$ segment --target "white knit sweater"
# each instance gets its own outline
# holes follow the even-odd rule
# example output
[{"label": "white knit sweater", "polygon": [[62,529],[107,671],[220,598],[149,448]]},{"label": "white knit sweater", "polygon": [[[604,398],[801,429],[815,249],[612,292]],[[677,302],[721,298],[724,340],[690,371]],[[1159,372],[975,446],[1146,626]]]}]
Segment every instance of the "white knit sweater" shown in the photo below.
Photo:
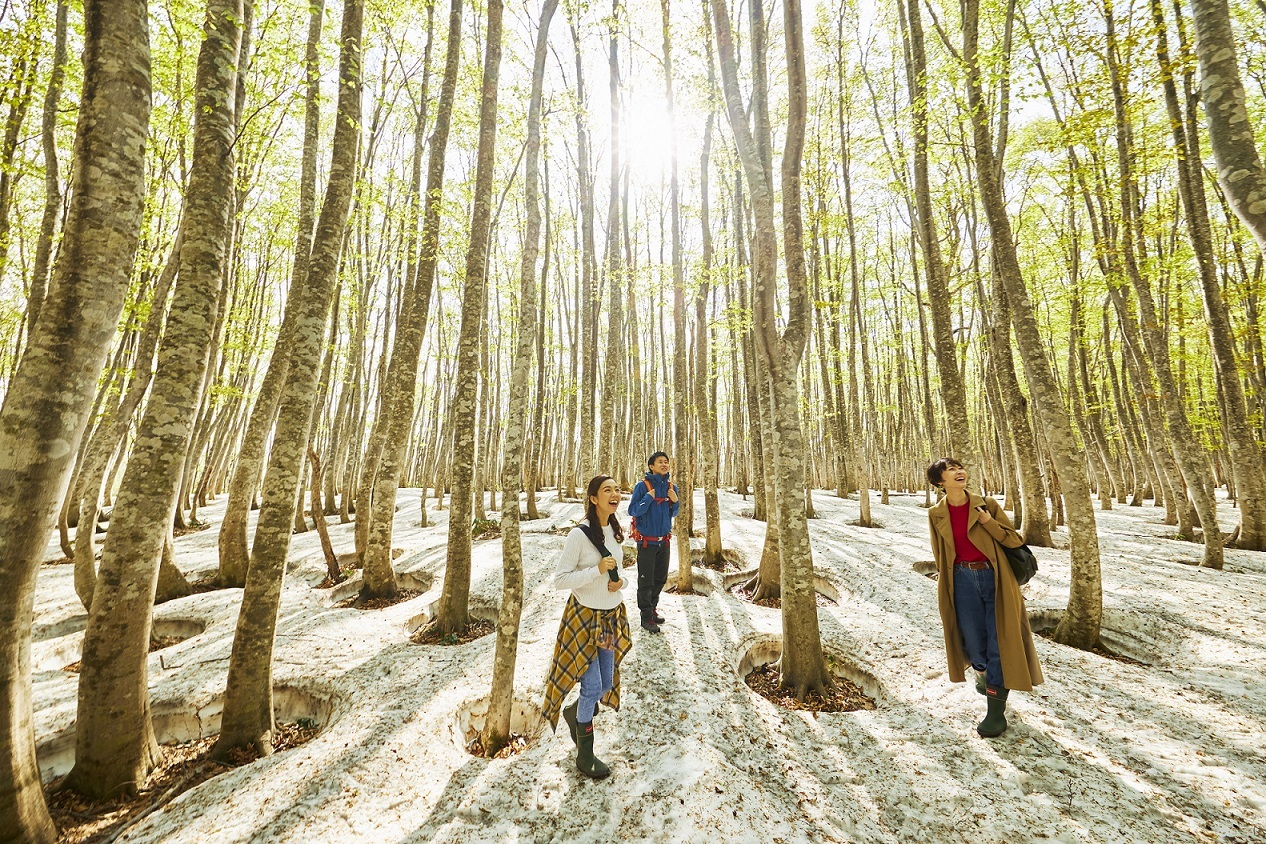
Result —
[{"label": "white knit sweater", "polygon": [[[622,590],[608,591],[609,575],[597,569],[602,556],[579,527],[575,527],[568,534],[563,548],[559,556],[554,583],[556,590],[570,589],[581,605],[592,609],[607,610],[618,606],[623,600]],[[619,565],[622,551],[611,527],[607,525],[603,527],[605,545]]]}]

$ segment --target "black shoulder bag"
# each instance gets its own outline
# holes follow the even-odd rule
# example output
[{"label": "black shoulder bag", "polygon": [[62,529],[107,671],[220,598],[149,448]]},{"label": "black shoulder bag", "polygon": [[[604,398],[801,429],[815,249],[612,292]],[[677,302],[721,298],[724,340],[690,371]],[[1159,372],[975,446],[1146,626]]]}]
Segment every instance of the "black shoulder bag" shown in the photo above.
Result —
[{"label": "black shoulder bag", "polygon": [[[608,557],[612,556],[607,549],[602,537],[601,531],[596,531],[588,524],[583,522],[576,525],[578,526],[590,541],[593,546],[601,553],[603,557]],[[609,578],[611,582],[619,582],[620,578],[618,573],[619,561],[617,557],[617,568],[608,571]]]},{"label": "black shoulder bag", "polygon": [[1018,584],[1022,586],[1029,582],[1038,570],[1037,560],[1026,543],[1016,548],[1008,547],[999,543],[1005,553]]}]

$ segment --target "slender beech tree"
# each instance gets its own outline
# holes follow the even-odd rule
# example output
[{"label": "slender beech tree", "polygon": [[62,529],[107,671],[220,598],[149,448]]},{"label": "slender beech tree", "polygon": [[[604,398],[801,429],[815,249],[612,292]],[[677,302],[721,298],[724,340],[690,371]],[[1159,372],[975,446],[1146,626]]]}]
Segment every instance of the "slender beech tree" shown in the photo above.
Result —
[{"label": "slender beech tree", "polygon": [[834,683],[825,665],[818,626],[812,555],[805,509],[805,451],[800,419],[798,369],[807,344],[811,308],[805,263],[801,211],[800,175],[806,125],[807,93],[801,12],[799,0],[785,0],[784,11],[788,89],[787,133],[782,162],[782,202],[789,305],[786,327],[779,334],[777,320],[777,250],[772,179],[756,147],[769,141],[754,140],[741,99],[730,20],[725,0],[712,0],[714,22],[728,116],[751,194],[756,227],[753,315],[758,353],[767,366],[773,424],[773,495],[779,532],[783,634],[780,683],[801,699],[811,690],[821,691]]},{"label": "slender beech tree", "polygon": [[1246,99],[1230,17],[1228,0],[1190,0],[1193,15],[1195,39],[1194,50],[1200,65],[1200,98],[1204,107],[1211,148],[1216,162],[1218,181],[1232,209],[1258,242],[1259,247],[1266,252],[1266,172],[1259,156]]},{"label": "slender beech tree", "polygon": [[[282,388],[287,378],[288,354],[294,342],[295,322],[298,318],[299,301],[293,296],[288,298],[277,338],[239,450],[218,537],[219,557],[218,581],[221,587],[241,587],[245,585],[249,559],[248,516],[259,485],[264,466],[266,444],[276,421]],[[292,260],[290,290],[297,290],[304,285],[308,271],[313,234],[320,109],[320,77],[319,54],[324,14],[324,0],[310,0],[310,20],[304,64],[305,98],[304,140],[300,169],[300,190],[297,231]]]},{"label": "slender beech tree", "polygon": [[1098,642],[1102,615],[1102,590],[1098,539],[1089,484],[1081,450],[1073,434],[1072,424],[1055,376],[1016,253],[1014,237],[1003,194],[982,88],[978,52],[979,0],[964,0],[962,30],[969,113],[971,118],[976,178],[990,233],[996,269],[1005,286],[1011,310],[1011,318],[1026,376],[1039,410],[1046,421],[1047,438],[1063,491],[1071,540],[1072,576],[1068,606],[1054,634],[1058,642],[1087,650]]},{"label": "slender beech tree", "polygon": [[57,113],[60,102],[67,58],[67,0],[57,0],[54,39],[53,62],[44,99],[41,126],[41,145],[44,163],[45,199],[33,266],[28,304],[26,329],[29,342],[40,312],[46,291],[54,238],[62,204],[62,198],[56,140]]},{"label": "slender beech tree", "polygon": [[908,33],[909,39],[907,79],[914,137],[913,163],[916,222],[923,259],[924,276],[932,320],[932,334],[943,403],[949,423],[949,440],[956,457],[968,467],[973,487],[979,487],[983,480],[969,422],[967,396],[960,369],[952,321],[948,271],[944,262],[933,209],[928,162],[928,105],[926,55],[918,0],[905,0],[908,10]]},{"label": "slender beech tree", "polygon": [[509,739],[514,677],[524,585],[520,530],[519,491],[523,484],[525,443],[527,439],[528,403],[531,390],[530,372],[536,344],[537,321],[536,279],[541,223],[539,202],[540,130],[545,66],[550,24],[559,0],[544,0],[535,44],[524,163],[525,226],[521,260],[517,346],[512,364],[504,459],[501,476],[502,498],[501,527],[503,547],[503,592],[498,621],[489,710],[481,738],[486,753],[493,756]]},{"label": "slender beech tree", "polygon": [[235,89],[244,14],[243,0],[212,0],[208,4],[195,85],[196,115],[191,166],[183,213],[188,235],[182,237],[179,269],[172,310],[158,352],[151,391],[111,517],[85,634],[78,694],[75,764],[66,782],[82,793],[99,798],[140,790],[158,759],[158,749],[150,719],[147,669],[152,607],[163,547],[169,537],[181,473],[205,379],[227,255],[235,168]]},{"label": "slender beech tree", "polygon": [[264,755],[273,752],[272,654],[300,481],[308,444],[323,342],[335,286],[353,192],[361,124],[363,3],[359,0],[345,0],[341,26],[338,100],[331,152],[330,175],[312,243],[311,258],[302,284],[288,294],[296,309],[290,359],[281,388],[277,426],[265,476],[259,517],[230,659],[221,733],[212,753],[222,760],[233,748],[253,748]]},{"label": "slender beech tree", "polygon": [[[420,253],[414,232],[410,232],[408,280],[389,367],[384,381],[382,407],[371,434],[363,465],[357,509],[357,537],[365,537],[357,552],[364,554],[363,597],[391,597],[398,589],[390,560],[397,488],[416,407],[417,377],[436,271],[447,148],[461,52],[461,0],[451,2],[446,62],[429,156],[424,209],[421,222]],[[416,220],[421,187],[421,151],[425,121],[426,86],[424,82],[416,119],[414,167],[410,198],[412,220]]]},{"label": "slender beech tree", "polygon": [[0,766],[0,840],[6,844],[52,844],[58,837],[44,801],[36,754],[31,683],[30,649],[38,568],[87,422],[103,365],[118,323],[139,243],[145,194],[145,155],[151,107],[150,53],[147,4],[138,0],[84,0],[83,84],[77,123],[71,196],[52,284],[0,410],[0,569],[7,587],[0,596]]},{"label": "slender beech tree", "polygon": [[[1187,232],[1195,254],[1218,385],[1222,399],[1222,419],[1233,476],[1240,519],[1236,543],[1241,549],[1266,551],[1266,476],[1263,472],[1262,454],[1248,420],[1248,412],[1235,351],[1235,338],[1222,291],[1205,193],[1193,94],[1188,87],[1187,96],[1180,100],[1169,50],[1165,16],[1160,0],[1149,0],[1157,42],[1157,55],[1174,148],[1179,190],[1184,212]],[[1178,20],[1181,34],[1183,21]]]},{"label": "slender beech tree", "polygon": [[479,338],[484,320],[496,136],[503,4],[500,0],[489,0],[487,11],[487,30],[480,104],[479,135],[471,228],[466,258],[457,367],[449,414],[453,437],[451,466],[452,490],[445,576],[435,623],[439,632],[446,634],[459,631],[469,624],[469,596],[471,572],[471,517],[473,506],[476,420],[479,386]]},{"label": "slender beech tree", "polygon": [[[710,209],[709,170],[716,110],[710,107],[706,121],[700,158],[700,195],[701,271],[695,297],[696,319],[696,376],[694,384],[694,404],[701,445],[699,464],[703,481],[705,505],[705,543],[703,560],[706,564],[718,565],[722,562],[721,519],[718,493],[719,475],[719,455],[717,413],[715,399],[717,377],[710,363],[709,350],[714,344],[708,317],[715,267]],[[715,64],[709,22],[704,5],[705,49],[708,67],[708,95],[710,102],[716,90]]]}]

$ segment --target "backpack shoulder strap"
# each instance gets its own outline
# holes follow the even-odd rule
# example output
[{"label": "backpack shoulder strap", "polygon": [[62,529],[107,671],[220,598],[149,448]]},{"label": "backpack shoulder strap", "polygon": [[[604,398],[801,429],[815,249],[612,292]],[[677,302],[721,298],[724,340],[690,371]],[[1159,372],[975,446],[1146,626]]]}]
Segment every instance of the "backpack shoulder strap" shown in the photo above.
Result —
[{"label": "backpack shoulder strap", "polygon": [[594,547],[601,552],[603,556],[611,556],[608,552],[600,532],[596,532],[589,524],[582,522],[576,525],[586,536]]}]

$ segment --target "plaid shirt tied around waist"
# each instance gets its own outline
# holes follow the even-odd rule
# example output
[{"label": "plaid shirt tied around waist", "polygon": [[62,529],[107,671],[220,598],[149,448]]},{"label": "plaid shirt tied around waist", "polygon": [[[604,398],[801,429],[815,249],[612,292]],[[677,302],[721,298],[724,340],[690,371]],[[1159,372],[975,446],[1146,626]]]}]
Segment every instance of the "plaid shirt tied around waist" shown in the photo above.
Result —
[{"label": "plaid shirt tied around waist", "polygon": [[571,594],[564,609],[549,675],[546,682],[542,712],[556,730],[563,699],[578,683],[604,643],[614,650],[615,664],[612,687],[600,701],[610,708],[618,711],[620,707],[620,664],[631,647],[631,635],[624,603],[609,610],[594,609],[581,605],[575,596]]}]

